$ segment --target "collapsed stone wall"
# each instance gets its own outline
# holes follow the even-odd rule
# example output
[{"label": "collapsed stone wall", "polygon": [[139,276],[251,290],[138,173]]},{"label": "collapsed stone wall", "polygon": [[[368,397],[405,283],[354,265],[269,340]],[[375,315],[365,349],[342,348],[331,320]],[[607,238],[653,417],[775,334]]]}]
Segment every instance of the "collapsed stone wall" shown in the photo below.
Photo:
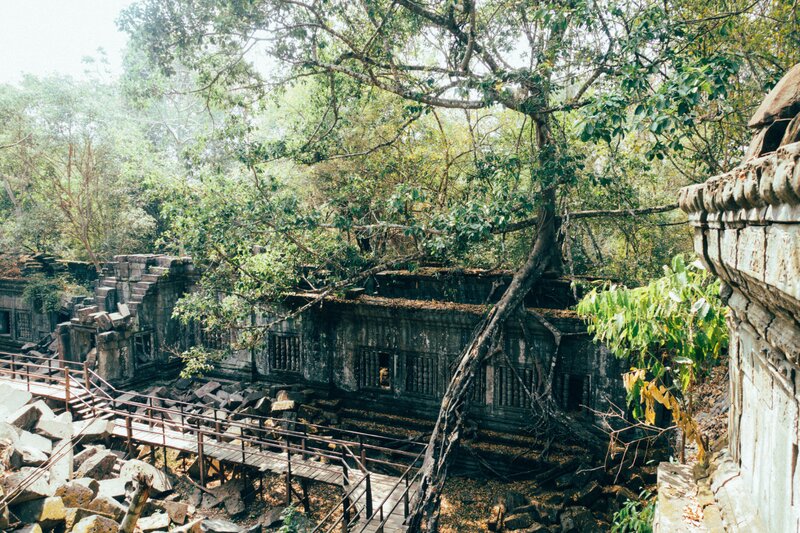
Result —
[{"label": "collapsed stone wall", "polygon": [[695,249],[709,270],[725,282],[723,293],[730,307],[730,376],[729,455],[732,463],[718,470],[719,479],[713,485],[722,508],[726,527],[734,531],[800,531],[800,471],[798,467],[798,427],[800,364],[800,162],[800,116],[796,116],[800,102],[800,68],[799,64],[779,83],[754,116],[751,125],[760,128],[742,165],[727,173],[681,191],[680,204],[695,229]]}]

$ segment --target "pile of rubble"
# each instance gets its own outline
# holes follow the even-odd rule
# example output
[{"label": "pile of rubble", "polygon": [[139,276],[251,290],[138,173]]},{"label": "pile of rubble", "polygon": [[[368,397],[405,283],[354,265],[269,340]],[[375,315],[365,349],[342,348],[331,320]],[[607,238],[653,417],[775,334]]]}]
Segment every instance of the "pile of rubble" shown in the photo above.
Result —
[{"label": "pile of rubble", "polygon": [[[211,508],[224,505],[226,509],[238,500],[240,509],[231,509],[232,515],[245,509],[235,482],[203,491],[195,489],[195,503],[180,501],[180,494],[174,490],[176,478],[141,460],[127,459],[125,452],[112,449],[110,439],[112,422],[100,418],[74,421],[68,411],[58,414],[44,400],[36,400],[26,391],[0,383],[0,421],[0,530],[33,533],[45,531],[61,531],[77,533],[101,533],[118,531],[127,514],[134,508],[130,502],[142,474],[150,483],[149,498],[135,521],[136,530],[144,533],[166,531],[181,533],[217,532],[222,533],[236,533],[246,531],[243,527],[224,519],[213,519],[200,516],[197,506]],[[269,525],[280,525],[280,516],[272,512]],[[261,531],[261,523],[251,530]]]}]

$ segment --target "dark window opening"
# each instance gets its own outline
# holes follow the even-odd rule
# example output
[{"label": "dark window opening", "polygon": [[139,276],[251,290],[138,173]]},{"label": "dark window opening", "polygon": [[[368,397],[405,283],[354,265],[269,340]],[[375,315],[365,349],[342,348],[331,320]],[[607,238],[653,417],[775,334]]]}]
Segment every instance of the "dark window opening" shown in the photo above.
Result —
[{"label": "dark window opening", "polygon": [[18,311],[15,312],[15,320],[16,338],[24,340],[33,340],[32,316],[30,312],[26,311]]},{"label": "dark window opening", "polygon": [[209,329],[202,327],[200,329],[200,335],[201,345],[205,348],[213,350],[223,350],[228,348],[231,339],[228,330]]},{"label": "dark window opening", "polygon": [[151,332],[141,332],[134,335],[133,340],[133,353],[135,362],[139,364],[145,364],[152,363],[154,360],[153,340]]},{"label": "dark window opening", "polygon": [[359,388],[369,388],[385,390],[392,390],[394,375],[394,355],[390,353],[368,348],[361,348],[357,362],[357,370],[356,374]]},{"label": "dark window opening", "polygon": [[271,371],[302,372],[302,358],[300,338],[296,335],[276,334],[270,334],[268,338],[268,344],[267,348],[268,354],[269,367]]},{"label": "dark window opening", "polygon": [[405,391],[413,393],[428,396],[436,396],[438,393],[438,371],[437,358],[414,353],[410,353],[406,355],[406,382]]},{"label": "dark window opening", "polygon": [[11,318],[10,311],[4,310],[0,310],[0,335],[10,335],[11,331]]},{"label": "dark window opening", "polygon": [[566,392],[564,406],[565,409],[570,412],[580,411],[588,405],[589,401],[589,378],[585,375],[568,375],[566,378]]}]

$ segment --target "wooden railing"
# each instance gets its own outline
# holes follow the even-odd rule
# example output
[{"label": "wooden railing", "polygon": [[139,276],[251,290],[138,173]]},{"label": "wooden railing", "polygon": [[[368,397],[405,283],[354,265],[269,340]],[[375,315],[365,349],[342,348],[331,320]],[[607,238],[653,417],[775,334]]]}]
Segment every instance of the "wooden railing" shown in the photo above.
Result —
[{"label": "wooden railing", "polygon": [[[418,464],[427,447],[421,442],[399,440],[350,430],[253,414],[243,414],[224,409],[157,397],[147,394],[119,390],[95,373],[87,364],[44,357],[0,352],[0,377],[25,382],[29,391],[35,383],[54,385],[64,390],[66,409],[91,409],[93,416],[109,414],[117,425],[123,420],[128,451],[132,451],[134,441],[145,442],[153,446],[183,450],[195,450],[199,460],[200,482],[205,486],[206,464],[209,451],[226,461],[255,467],[259,464],[274,464],[277,456],[286,456],[287,503],[291,503],[293,466],[331,473],[331,464],[341,464],[342,487],[341,514],[337,520],[331,521],[340,506],[335,506],[314,529],[315,533],[332,521],[326,532],[332,531],[339,525],[346,531],[360,518],[358,508],[363,509],[364,529],[371,520],[380,519],[383,526],[402,500],[397,500],[387,512],[383,510],[395,491],[402,483],[403,518],[407,517],[411,490],[419,473]],[[400,472],[394,487],[374,508],[371,466]],[[398,443],[412,451],[389,447]],[[173,405],[167,408],[165,401]]]}]

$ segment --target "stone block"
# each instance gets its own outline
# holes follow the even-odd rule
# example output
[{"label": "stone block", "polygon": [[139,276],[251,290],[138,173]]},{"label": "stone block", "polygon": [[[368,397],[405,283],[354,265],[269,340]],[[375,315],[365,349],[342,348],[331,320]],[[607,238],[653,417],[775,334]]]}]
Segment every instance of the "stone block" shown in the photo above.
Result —
[{"label": "stone block", "polygon": [[244,529],[234,523],[227,520],[219,519],[206,519],[201,524],[201,530],[205,533],[242,533]]},{"label": "stone block", "polygon": [[189,505],[185,503],[177,501],[164,501],[160,504],[167,513],[171,521],[176,524],[184,524],[189,513]]},{"label": "stone block", "polygon": [[28,523],[37,523],[44,529],[52,529],[65,520],[66,510],[63,501],[58,495],[37,500],[29,501],[17,506],[12,509],[15,515],[22,521]]},{"label": "stone block", "polygon": [[116,455],[107,450],[100,450],[84,461],[76,471],[77,477],[90,477],[99,481],[105,479],[109,478],[117,459]]},{"label": "stone block", "polygon": [[110,421],[101,419],[88,419],[86,420],[78,421],[74,423],[74,430],[76,435],[80,435],[79,442],[83,443],[102,442],[106,440],[111,434],[113,430],[114,423]]},{"label": "stone block", "polygon": [[0,405],[0,417],[4,418],[26,405],[32,400],[32,394],[24,390],[20,390],[5,383],[0,383],[0,398],[3,398],[3,402]]},{"label": "stone block", "polygon": [[48,455],[52,453],[52,441],[45,437],[26,431],[21,431],[19,437],[18,444],[19,446],[33,448],[39,450]]},{"label": "stone block", "polygon": [[172,484],[169,478],[165,475],[163,471],[145,462],[134,459],[125,462],[120,470],[120,479],[133,482],[140,472],[152,479],[152,490],[156,493],[162,493],[172,490]]},{"label": "stone block", "polygon": [[55,496],[61,497],[62,501],[66,507],[75,508],[85,507],[95,498],[95,492],[85,485],[77,482],[70,482],[56,488],[55,492]]},{"label": "stone block", "polygon": [[74,431],[72,423],[61,420],[54,419],[48,420],[40,419],[37,424],[35,429],[36,433],[45,437],[51,440],[60,440],[72,437]]},{"label": "stone block", "polygon": [[105,496],[116,499],[123,499],[127,493],[127,488],[130,482],[120,478],[112,478],[110,479],[102,480],[98,482],[98,486],[97,495]]},{"label": "stone block", "polygon": [[111,518],[119,523],[124,516],[128,508],[126,507],[114,499],[106,496],[97,496],[88,504],[86,508],[99,514]]},{"label": "stone block", "polygon": [[145,533],[152,531],[167,530],[170,524],[170,517],[165,513],[156,513],[147,517],[140,517],[137,523],[138,529]]},{"label": "stone block", "polygon": [[292,400],[285,400],[281,401],[277,401],[272,404],[271,409],[273,413],[292,411],[296,410],[297,406],[296,402]]},{"label": "stone block", "polygon": [[[37,477],[32,483],[26,483],[24,488],[14,497],[13,502],[17,504],[53,496],[53,492],[49,482],[49,475],[46,473]],[[0,479],[0,486],[3,490],[3,494],[7,495],[13,493],[21,486],[23,481],[34,473],[37,469],[30,467],[25,467]]]},{"label": "stone block", "polygon": [[64,528],[65,531],[72,531],[75,525],[83,519],[90,516],[94,515],[94,512],[81,508],[75,508],[67,507],[65,515]]},{"label": "stone block", "polygon": [[26,466],[40,466],[46,462],[49,458],[48,454],[41,450],[28,446],[17,445],[12,453],[19,454],[19,464]]},{"label": "stone block", "polygon": [[94,515],[81,519],[73,528],[71,533],[117,533],[119,526],[117,522],[109,518],[97,515]]},{"label": "stone block", "polygon": [[171,530],[171,533],[202,533],[203,531],[201,524],[205,520],[201,518],[192,521],[181,526],[176,527]]}]

